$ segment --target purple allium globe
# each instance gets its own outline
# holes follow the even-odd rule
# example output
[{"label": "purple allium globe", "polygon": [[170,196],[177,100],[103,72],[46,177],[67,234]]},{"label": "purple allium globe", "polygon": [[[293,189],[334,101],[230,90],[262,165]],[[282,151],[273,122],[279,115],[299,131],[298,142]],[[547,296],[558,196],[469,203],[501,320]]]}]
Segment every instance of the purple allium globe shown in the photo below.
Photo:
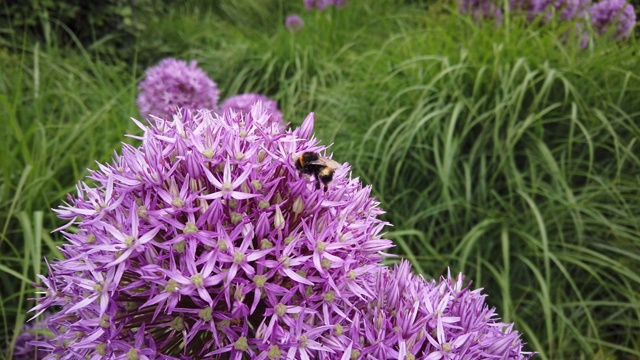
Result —
[{"label": "purple allium globe", "polygon": [[549,21],[553,17],[554,13],[559,14],[559,18],[562,20],[571,20],[577,17],[583,17],[585,12],[590,5],[590,1],[586,0],[531,0],[531,9],[533,14],[541,16],[543,21]]},{"label": "purple allium globe", "polygon": [[205,72],[198,67],[196,61],[188,62],[171,58],[167,58],[146,70],[145,77],[138,85],[139,92],[137,102],[141,115],[145,117],[152,115],[163,117],[172,115],[178,108],[185,107],[193,109],[205,109],[216,111],[218,107],[219,91],[215,82],[209,78]]},{"label": "purple allium globe", "polygon": [[[345,332],[347,339],[346,344],[352,351],[352,358],[375,359],[427,359],[431,360],[446,359],[456,360],[471,359],[530,359],[534,353],[522,351],[522,343],[518,332],[513,330],[513,324],[500,323],[493,308],[488,308],[480,289],[470,290],[469,283],[465,286],[462,274],[453,279],[450,274],[439,281],[427,281],[420,276],[413,275],[408,262],[403,261],[392,269],[381,266],[375,275],[367,278],[370,282],[365,288],[371,292],[370,298],[363,297],[346,313],[354,322]],[[360,339],[356,342],[348,343],[350,339]]]},{"label": "purple allium globe", "polygon": [[288,30],[293,31],[299,31],[304,26],[304,22],[302,18],[299,15],[295,14],[290,14],[285,20],[285,26]]},{"label": "purple allium globe", "polygon": [[481,21],[487,19],[493,19],[497,25],[498,24],[502,23],[502,10],[495,4],[493,0],[458,0],[459,12],[464,15],[471,15],[475,21]]},{"label": "purple allium globe", "polygon": [[304,0],[304,4],[307,9],[311,10],[315,9],[319,10],[323,10],[325,9],[329,6],[340,7],[344,6],[346,4],[346,0]]},{"label": "purple allium globe", "polygon": [[615,29],[615,33],[613,36],[617,39],[624,39],[629,37],[636,22],[636,15],[633,5],[624,0],[603,0],[593,5],[590,10],[592,24],[597,33],[602,35],[607,32],[612,25]]},{"label": "purple allium globe", "polygon": [[382,260],[382,252],[393,245],[380,236],[385,223],[377,218],[383,211],[357,179],[350,179],[347,163],[337,170],[328,191],[315,190],[314,181],[296,171],[293,159],[302,152],[326,152],[312,136],[314,115],[310,114],[299,129],[286,131],[269,121],[269,115],[257,104],[250,112],[215,115],[208,111],[182,109],[171,120],[151,117],[149,127],[135,121],[144,130],[141,146],[124,145],[111,164],[102,164],[88,176],[92,184],[78,183],[76,196],[68,196],[68,203],[56,210],[59,217],[71,221],[60,229],[68,242],[61,249],[65,259],[50,264],[48,277],[41,276],[45,295],[34,309],[37,313],[59,308],[48,323],[54,335],[50,343],[51,359],[105,358],[140,359],[220,359],[302,357],[334,359],[343,355],[345,340],[337,329],[348,329],[353,323],[346,315],[349,307],[371,293],[360,285]]},{"label": "purple allium globe", "polygon": [[232,110],[236,112],[246,113],[250,111],[255,104],[261,102],[263,109],[267,112],[268,118],[268,122],[283,125],[283,118],[282,114],[278,108],[277,102],[264,95],[255,93],[246,93],[229,97],[221,104],[220,109],[222,113]]},{"label": "purple allium globe", "polygon": [[11,359],[18,360],[29,360],[44,359],[48,353],[44,347],[39,347],[38,343],[43,342],[49,339],[50,335],[47,327],[48,315],[45,315],[23,326],[16,340]]}]

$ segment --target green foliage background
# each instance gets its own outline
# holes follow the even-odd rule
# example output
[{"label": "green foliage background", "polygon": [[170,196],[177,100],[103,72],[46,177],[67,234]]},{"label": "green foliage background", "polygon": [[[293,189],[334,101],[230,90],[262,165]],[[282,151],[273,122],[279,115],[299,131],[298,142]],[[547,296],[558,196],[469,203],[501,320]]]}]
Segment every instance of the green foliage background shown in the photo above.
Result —
[{"label": "green foliage background", "polygon": [[[107,162],[128,133],[139,132],[128,117],[140,118],[135,105],[136,86],[146,67],[167,56],[195,60],[218,83],[224,97],[242,92],[261,92],[278,101],[286,120],[297,126],[310,110],[316,112],[316,135],[326,143],[333,143],[334,159],[351,164],[355,176],[372,185],[392,224],[387,236],[397,243],[396,249],[429,279],[449,269],[464,273],[489,295],[487,299],[507,322],[515,322],[530,350],[538,351],[540,359],[640,359],[640,188],[640,82],[639,45],[635,37],[621,43],[593,36],[587,49],[581,49],[569,32],[574,24],[528,24],[516,16],[506,16],[503,26],[478,24],[442,4],[398,0],[352,1],[344,8],[321,12],[304,11],[301,1],[241,0],[177,3],[136,13],[136,32],[120,32],[118,26],[90,34],[70,32],[59,21],[38,17],[33,26],[50,29],[47,41],[38,30],[15,26],[0,37],[0,122],[0,343],[9,350],[33,303],[35,275],[48,272],[42,258],[57,258],[61,237],[50,232],[61,224],[49,209],[58,206],[97,161]],[[302,14],[306,26],[298,33],[287,32],[282,25],[285,16],[293,11]]]}]

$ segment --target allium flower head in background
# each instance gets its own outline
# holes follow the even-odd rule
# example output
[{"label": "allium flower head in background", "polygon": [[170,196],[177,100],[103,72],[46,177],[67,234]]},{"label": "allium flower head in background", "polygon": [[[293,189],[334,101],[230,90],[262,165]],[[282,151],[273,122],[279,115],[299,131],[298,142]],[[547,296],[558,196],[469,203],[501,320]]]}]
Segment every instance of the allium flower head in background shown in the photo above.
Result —
[{"label": "allium flower head in background", "polygon": [[285,20],[285,26],[288,30],[293,31],[299,31],[304,26],[304,22],[302,18],[299,15],[295,14],[290,14]]},{"label": "allium flower head in background", "polygon": [[226,112],[230,110],[242,113],[249,113],[255,104],[259,102],[262,104],[262,109],[266,112],[267,118],[266,120],[270,123],[274,123],[278,125],[283,125],[283,118],[282,114],[278,108],[277,102],[264,95],[255,93],[246,93],[244,94],[239,94],[228,98],[221,104],[220,109],[221,112]]},{"label": "allium flower head in background", "polygon": [[500,322],[493,308],[489,308],[480,289],[471,290],[461,274],[454,278],[449,275],[439,281],[427,281],[420,276],[413,275],[410,265],[404,261],[392,269],[380,267],[372,282],[368,287],[374,295],[371,299],[364,298],[345,314],[353,320],[353,325],[345,332],[345,344],[352,349],[352,358],[375,359],[448,359],[452,360],[475,359],[529,359],[534,353],[523,351],[519,333],[513,330],[513,325]]},{"label": "allium flower head in background", "polygon": [[471,15],[476,21],[480,21],[490,19],[494,20],[496,24],[502,24],[502,11],[494,2],[494,0],[458,0],[458,4],[460,13],[464,15]]},{"label": "allium flower head in background", "polygon": [[50,264],[48,277],[41,276],[45,295],[33,310],[38,314],[49,309],[61,309],[48,320],[55,337],[48,343],[52,359],[109,358],[146,359],[341,358],[349,346],[343,333],[354,324],[347,315],[352,305],[372,296],[371,280],[391,242],[380,237],[385,223],[378,218],[382,211],[370,194],[371,189],[350,178],[348,163],[337,170],[328,191],[316,190],[314,181],[296,171],[294,159],[303,152],[326,152],[312,136],[314,115],[310,114],[299,129],[285,131],[272,121],[259,103],[246,112],[213,115],[211,111],[182,109],[170,119],[151,117],[149,126],[136,122],[144,131],[139,148],[126,144],[110,164],[101,164],[89,177],[93,185],[78,183],[76,196],[68,196],[68,203],[56,210],[60,218],[71,221],[60,229],[68,242],[61,248],[65,259]]},{"label": "allium flower head in background", "polygon": [[553,17],[554,13],[562,20],[571,20],[577,17],[583,17],[590,4],[590,0],[531,0],[531,6],[532,12],[536,15],[542,16],[543,21],[549,21]]},{"label": "allium flower head in background", "polygon": [[50,338],[49,330],[47,330],[47,326],[48,314],[47,314],[23,326],[17,339],[13,351],[13,357],[10,359],[19,360],[31,360],[44,359],[48,353],[44,348],[38,347],[38,342],[43,342]]},{"label": "allium flower head in background", "polygon": [[219,91],[216,83],[208,77],[206,73],[198,67],[196,61],[187,62],[183,60],[168,58],[161,61],[156,65],[147,69],[144,78],[138,86],[139,91],[137,102],[141,115],[146,116],[153,115],[161,117],[168,116],[175,112],[177,108],[186,107],[193,109],[205,109],[216,111],[218,106]]},{"label": "allium flower head in background", "polygon": [[618,39],[623,39],[629,37],[636,22],[636,15],[633,5],[624,0],[603,0],[593,5],[590,10],[592,24],[595,30],[600,34],[605,34],[612,25],[616,29],[614,37]]},{"label": "allium flower head in background", "polygon": [[314,10],[312,9],[323,10],[325,9],[329,6],[341,7],[345,5],[346,4],[346,0],[304,0],[304,4],[307,9]]}]

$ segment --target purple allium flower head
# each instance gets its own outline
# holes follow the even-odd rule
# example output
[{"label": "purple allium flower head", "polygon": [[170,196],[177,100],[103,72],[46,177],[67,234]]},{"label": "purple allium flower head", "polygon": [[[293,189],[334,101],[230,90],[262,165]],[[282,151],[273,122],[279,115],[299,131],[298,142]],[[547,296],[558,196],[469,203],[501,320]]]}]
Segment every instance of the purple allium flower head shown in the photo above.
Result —
[{"label": "purple allium flower head", "polygon": [[186,107],[193,109],[205,109],[216,111],[218,106],[219,91],[215,82],[209,78],[205,72],[198,67],[196,61],[187,62],[171,58],[167,58],[161,61],[156,65],[147,69],[145,78],[138,84],[139,94],[136,102],[142,116],[156,115],[161,117],[173,114],[177,108]]},{"label": "purple allium flower head", "polygon": [[346,4],[346,0],[304,0],[304,4],[307,9],[311,10],[315,9],[319,10],[323,10],[327,8],[329,6],[341,7],[345,5]]},{"label": "purple allium flower head", "polygon": [[47,353],[43,347],[39,347],[37,344],[51,338],[47,327],[48,314],[42,317],[37,319],[30,323],[25,324],[22,328],[20,333],[17,338],[13,351],[13,355],[12,359],[17,360],[28,360],[43,359],[46,357]]},{"label": "purple allium flower head", "polygon": [[534,354],[522,351],[522,344],[518,332],[512,329],[512,324],[506,324],[499,321],[493,308],[489,308],[485,302],[485,295],[480,294],[481,289],[471,290],[461,274],[454,278],[449,274],[438,282],[425,280],[421,277],[412,274],[410,265],[404,261],[392,269],[380,267],[376,275],[368,278],[374,280],[366,287],[375,295],[370,299],[364,298],[355,304],[347,315],[352,321],[350,326],[345,326],[344,339],[335,339],[351,348],[352,354],[365,359],[449,359],[453,360],[472,359],[528,359]]},{"label": "purple allium flower head", "polygon": [[477,21],[488,19],[494,19],[497,25],[502,22],[502,10],[497,6],[495,4],[493,0],[458,0],[459,10],[461,14],[470,15]]},{"label": "purple allium flower head", "polygon": [[289,30],[293,31],[297,31],[301,29],[304,25],[304,21],[303,20],[299,15],[295,14],[288,15],[285,21],[285,27]]},{"label": "purple allium flower head", "polygon": [[278,108],[277,102],[262,94],[250,93],[246,93],[229,97],[221,104],[220,109],[221,112],[232,110],[236,112],[246,113],[250,112],[254,105],[259,102],[262,103],[262,109],[267,112],[269,122],[281,125],[283,124],[283,117]]},{"label": "purple allium flower head", "polygon": [[633,5],[623,0],[603,0],[593,5],[590,10],[592,24],[595,30],[600,34],[606,33],[610,26],[614,26],[616,29],[614,37],[618,39],[623,39],[629,37],[636,22],[636,17]]},{"label": "purple allium flower head", "polygon": [[247,112],[225,112],[218,116],[209,111],[182,109],[169,120],[151,116],[149,126],[136,121],[144,132],[139,147],[126,144],[110,164],[101,164],[88,176],[92,184],[78,183],[76,196],[68,196],[68,203],[56,210],[59,217],[70,221],[60,229],[68,242],[61,248],[64,258],[49,265],[49,277],[42,276],[44,295],[33,310],[37,313],[56,308],[47,326],[53,331],[49,356],[64,359],[95,358],[151,359],[336,358],[343,338],[337,334],[349,329],[351,305],[371,297],[370,280],[391,243],[380,236],[385,223],[378,218],[382,211],[370,194],[371,188],[350,177],[348,163],[337,169],[328,191],[316,190],[314,181],[296,170],[294,160],[303,152],[318,152],[326,156],[326,149],[311,136],[314,116],[310,114],[299,129],[284,131],[280,125],[272,123],[260,104]]},{"label": "purple allium flower head", "polygon": [[590,5],[590,0],[531,0],[531,14],[535,16],[542,16],[543,21],[549,21],[553,17],[554,13],[559,14],[560,19],[565,20],[571,20],[578,17],[583,17],[585,12]]}]

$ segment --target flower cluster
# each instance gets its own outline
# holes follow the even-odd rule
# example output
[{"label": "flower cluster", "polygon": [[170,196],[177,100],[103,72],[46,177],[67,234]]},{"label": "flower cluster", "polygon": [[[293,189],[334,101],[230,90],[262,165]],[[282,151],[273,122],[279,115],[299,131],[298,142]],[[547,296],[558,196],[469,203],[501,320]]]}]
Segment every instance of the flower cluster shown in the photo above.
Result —
[{"label": "flower cluster", "polygon": [[[330,338],[333,326],[327,317],[340,314],[336,304],[350,304],[361,296],[359,288],[348,285],[382,259],[380,253],[392,244],[379,236],[385,223],[377,218],[381,213],[368,188],[347,177],[348,165],[338,170],[328,191],[316,191],[313,181],[296,171],[293,156],[302,152],[325,152],[312,138],[313,114],[297,130],[284,132],[258,104],[247,113],[225,112],[221,117],[204,110],[193,112],[185,108],[170,120],[153,118],[151,128],[139,124],[145,132],[140,147],[125,145],[112,164],[102,165],[89,176],[96,186],[79,183],[78,196],[56,211],[61,218],[72,221],[62,229],[69,242],[62,250],[66,259],[51,265],[49,278],[43,278],[47,295],[35,309],[38,313],[56,305],[63,308],[49,320],[55,336],[51,343],[53,354],[64,359],[105,356],[161,354],[168,357],[204,358],[258,354],[287,354],[300,348],[330,354],[338,350],[323,338]],[[64,230],[74,224],[74,232]]]},{"label": "flower cluster", "polygon": [[279,125],[283,125],[283,118],[282,114],[278,108],[278,104],[275,101],[264,95],[253,93],[246,93],[233,96],[226,99],[220,106],[220,112],[223,113],[230,110],[243,113],[249,113],[252,107],[258,102],[262,103],[263,110],[267,112],[268,120],[269,123],[274,123]]},{"label": "flower cluster", "polygon": [[590,10],[592,24],[597,33],[601,34],[605,34],[611,26],[615,29],[614,37],[618,39],[623,39],[629,37],[636,22],[636,16],[634,6],[624,0],[603,0],[598,3],[593,5]]},{"label": "flower cluster", "polygon": [[[597,33],[601,35],[607,32],[610,27],[615,27],[614,37],[619,40],[629,37],[636,22],[636,17],[634,7],[625,0],[603,0],[593,5],[590,0],[512,0],[509,2],[510,10],[514,13],[519,13],[525,16],[527,20],[532,21],[539,19],[544,23],[550,21],[555,15],[561,21],[576,21],[575,33],[584,48],[588,41],[585,24],[590,22]],[[475,20],[493,19],[501,23],[502,11],[499,7],[501,3],[494,0],[458,0],[459,9],[460,13],[472,15]]]},{"label": "flower cluster", "polygon": [[558,14],[561,20],[570,21],[576,18],[583,18],[590,4],[590,0],[531,0],[531,13],[542,18],[543,21],[550,21],[554,14]]},{"label": "flower cluster", "polygon": [[30,323],[24,325],[21,330],[16,340],[11,359],[18,360],[32,360],[43,359],[47,356],[47,352],[45,350],[34,345],[45,341],[50,338],[47,328],[48,315],[45,315]]},{"label": "flower cluster", "polygon": [[58,308],[47,323],[54,337],[42,344],[51,359],[105,358],[130,359],[348,359],[394,359],[401,358],[442,359],[485,358],[520,359],[529,357],[512,326],[498,322],[479,292],[463,288],[462,276],[452,280],[450,276],[435,284],[412,274],[406,262],[391,270],[380,263],[392,243],[380,235],[386,223],[378,218],[383,213],[367,187],[349,176],[349,164],[341,165],[327,190],[316,190],[314,181],[298,171],[294,164],[301,152],[327,153],[313,136],[313,113],[296,130],[285,130],[281,124],[274,123],[263,102],[258,102],[247,111],[215,113],[209,111],[182,109],[170,119],[151,117],[148,126],[136,121],[144,132],[139,148],[126,144],[111,164],[102,164],[88,176],[93,184],[78,183],[76,197],[68,196],[68,203],[56,210],[60,218],[70,221],[60,229],[68,242],[61,250],[65,258],[49,265],[49,277],[40,276],[44,295],[33,310],[38,313]]},{"label": "flower cluster", "polygon": [[311,10],[315,9],[319,10],[323,10],[330,6],[339,7],[343,6],[346,4],[346,0],[304,0],[304,4],[306,8]]},{"label": "flower cluster", "polygon": [[154,66],[147,69],[143,80],[138,84],[139,94],[136,102],[143,117],[152,115],[163,117],[169,116],[179,108],[184,107],[199,109],[217,110],[219,97],[219,91],[215,82],[209,78],[205,72],[198,67],[196,61],[187,62],[171,58],[166,58]]},{"label": "flower cluster", "polygon": [[453,360],[474,359],[530,359],[534,353],[522,351],[522,344],[518,332],[513,330],[513,325],[498,321],[495,309],[487,307],[480,289],[471,291],[468,283],[465,287],[463,274],[458,275],[455,279],[449,274],[438,282],[425,280],[421,277],[412,274],[410,265],[404,261],[392,269],[381,267],[368,287],[374,292],[371,298],[362,300],[355,305],[349,316],[353,319],[347,337],[355,341],[347,345],[351,351],[351,358],[374,359],[428,359],[432,360],[445,359]]},{"label": "flower cluster", "polygon": [[304,22],[302,18],[299,15],[295,14],[290,14],[285,20],[285,26],[288,30],[293,31],[299,31],[304,26]]},{"label": "flower cluster", "polygon": [[459,10],[461,14],[470,15],[477,21],[488,19],[494,19],[498,24],[502,22],[502,11],[493,1],[489,0],[458,0]]}]

